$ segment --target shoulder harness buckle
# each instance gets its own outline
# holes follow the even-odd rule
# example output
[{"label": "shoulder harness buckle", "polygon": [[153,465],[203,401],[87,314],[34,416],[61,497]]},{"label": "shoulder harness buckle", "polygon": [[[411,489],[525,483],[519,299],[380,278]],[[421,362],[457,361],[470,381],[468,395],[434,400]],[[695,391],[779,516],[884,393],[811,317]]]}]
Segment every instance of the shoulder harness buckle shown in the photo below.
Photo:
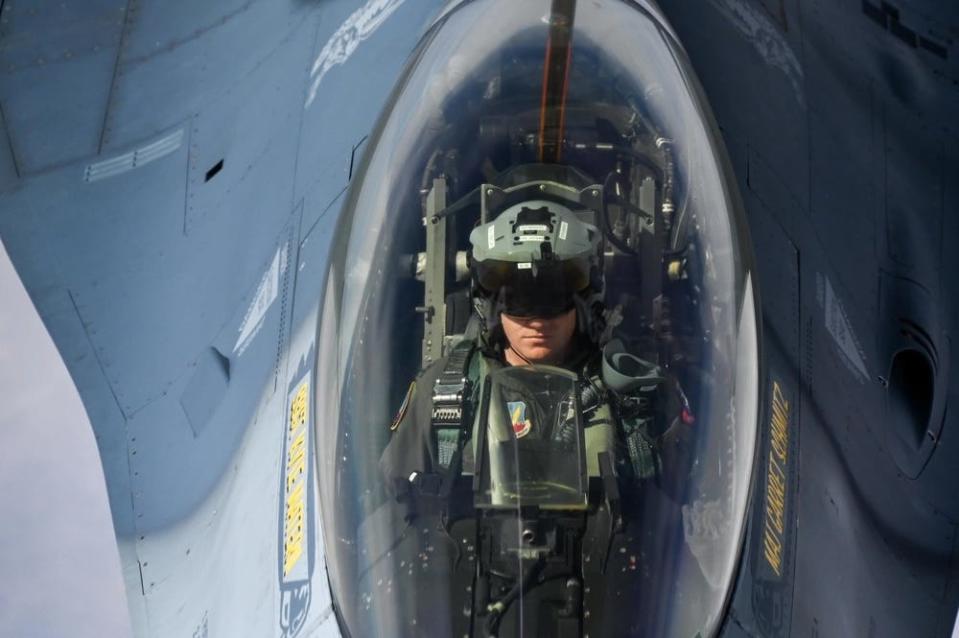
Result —
[{"label": "shoulder harness buckle", "polygon": [[434,383],[432,398],[431,429],[437,456],[436,462],[443,471],[449,470],[454,457],[465,441],[469,420],[468,402],[472,391],[472,382],[469,377],[469,366],[474,344],[469,341],[463,341],[456,345],[449,355],[443,370]]}]

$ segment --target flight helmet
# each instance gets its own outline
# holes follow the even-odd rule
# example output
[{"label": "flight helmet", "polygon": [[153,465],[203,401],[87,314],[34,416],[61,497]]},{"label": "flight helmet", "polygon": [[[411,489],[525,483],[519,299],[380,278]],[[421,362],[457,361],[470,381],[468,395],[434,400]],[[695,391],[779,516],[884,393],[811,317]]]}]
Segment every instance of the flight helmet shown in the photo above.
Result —
[{"label": "flight helmet", "polygon": [[498,326],[500,313],[523,317],[554,317],[577,307],[578,329],[594,340],[600,329],[601,308],[597,307],[602,294],[602,277],[599,259],[600,232],[596,227],[583,221],[567,207],[554,201],[530,199],[507,208],[492,221],[477,226],[470,234],[474,308],[480,316],[483,331],[487,336]]}]

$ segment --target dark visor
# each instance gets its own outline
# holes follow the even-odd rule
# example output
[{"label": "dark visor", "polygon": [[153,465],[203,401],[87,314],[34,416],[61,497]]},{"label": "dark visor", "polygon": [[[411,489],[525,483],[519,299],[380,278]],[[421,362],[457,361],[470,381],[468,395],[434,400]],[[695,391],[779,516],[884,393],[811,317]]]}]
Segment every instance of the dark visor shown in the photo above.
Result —
[{"label": "dark visor", "polygon": [[573,295],[589,286],[589,262],[586,258],[557,261],[540,261],[521,263],[489,259],[481,262],[473,262],[473,273],[476,280],[490,294],[499,295],[505,313],[519,317],[556,317],[573,307]]},{"label": "dark visor", "polygon": [[582,258],[557,261],[516,262],[497,260],[474,261],[472,265],[475,279],[487,292],[495,293],[504,287],[509,286],[517,290],[565,292],[572,294],[584,290],[589,284],[590,265],[588,258]]},{"label": "dark visor", "polygon": [[587,287],[589,283],[589,264],[586,258],[559,261],[513,262],[495,260],[488,260],[473,263],[474,277],[487,292],[499,296],[507,314],[518,316],[552,317],[563,313],[573,307],[573,296]]},{"label": "dark visor", "polygon": [[531,317],[550,318],[558,316],[570,310],[574,305],[572,293],[567,294],[547,293],[540,291],[517,290],[508,286],[501,289],[503,310],[506,314],[517,317]]}]

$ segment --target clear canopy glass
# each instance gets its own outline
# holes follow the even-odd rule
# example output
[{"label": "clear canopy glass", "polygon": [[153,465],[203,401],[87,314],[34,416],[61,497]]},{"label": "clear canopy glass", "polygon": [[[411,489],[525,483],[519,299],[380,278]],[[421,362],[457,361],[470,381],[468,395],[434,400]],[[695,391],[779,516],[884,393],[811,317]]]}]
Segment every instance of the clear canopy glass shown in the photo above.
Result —
[{"label": "clear canopy glass", "polygon": [[488,403],[481,403],[479,427],[485,427],[485,463],[476,468],[480,483],[474,503],[476,507],[510,508],[536,506],[551,509],[584,509],[587,505],[587,491],[583,426],[576,387],[577,377],[571,372],[550,366],[526,366],[500,368],[490,375],[490,398]]},{"label": "clear canopy glass", "polygon": [[[652,6],[620,0],[474,0],[463,2],[433,25],[413,55],[369,140],[338,225],[318,332],[317,447],[326,555],[337,618],[348,635],[712,635],[719,627],[739,558],[755,454],[759,365],[757,312],[747,231],[721,141],[683,51]],[[517,362],[503,316],[574,316],[575,329],[547,381],[539,361]],[[554,349],[553,335],[539,331],[525,352]],[[477,275],[503,289],[490,292],[477,284]]]}]

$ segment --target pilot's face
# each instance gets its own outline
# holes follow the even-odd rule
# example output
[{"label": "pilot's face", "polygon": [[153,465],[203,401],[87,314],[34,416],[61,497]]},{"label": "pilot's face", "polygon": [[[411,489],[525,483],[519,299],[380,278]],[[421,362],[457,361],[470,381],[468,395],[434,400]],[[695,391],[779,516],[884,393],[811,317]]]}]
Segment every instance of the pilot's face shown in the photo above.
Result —
[{"label": "pilot's face", "polygon": [[558,364],[562,363],[568,354],[576,324],[576,309],[572,308],[563,314],[549,318],[513,316],[505,313],[501,313],[501,321],[509,347],[504,355],[509,365],[523,365],[527,363]]}]

